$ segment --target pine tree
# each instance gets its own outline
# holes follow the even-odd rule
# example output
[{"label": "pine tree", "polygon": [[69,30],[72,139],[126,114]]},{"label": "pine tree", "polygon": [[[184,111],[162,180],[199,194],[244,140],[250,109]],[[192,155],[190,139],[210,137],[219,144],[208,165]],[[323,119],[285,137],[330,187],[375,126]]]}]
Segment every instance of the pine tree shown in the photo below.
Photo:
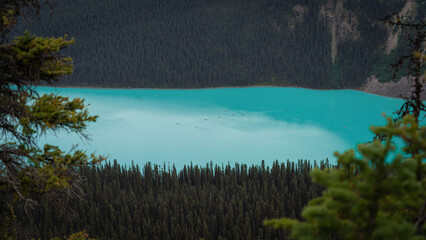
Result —
[{"label": "pine tree", "polygon": [[[36,0],[5,0],[0,2],[0,150],[0,214],[13,221],[13,212],[7,215],[8,209],[6,205],[11,199],[7,196],[13,193],[14,199],[32,203],[34,198],[41,195],[58,199],[60,195],[74,196],[82,194],[82,190],[79,186],[79,178],[75,171],[75,167],[99,163],[103,157],[87,156],[84,151],[77,150],[66,153],[55,146],[47,145],[40,147],[37,143],[38,138],[49,133],[55,133],[62,130],[77,134],[86,139],[85,129],[88,123],[96,121],[97,116],[89,115],[88,111],[83,99],[71,99],[53,94],[39,95],[35,86],[45,83],[52,84],[61,76],[71,74],[73,69],[72,59],[58,53],[63,49],[74,43],[74,39],[70,39],[66,36],[57,38],[46,38],[33,35],[28,32],[9,41],[9,34],[15,27],[19,19],[27,19],[38,15],[40,10],[40,2]],[[85,233],[70,236],[70,239],[83,239]],[[0,229],[0,235],[9,234],[11,229]]]},{"label": "pine tree", "polygon": [[65,153],[55,146],[46,145],[41,149],[36,143],[38,138],[48,133],[53,133],[63,130],[87,137],[84,131],[88,123],[96,121],[97,116],[90,116],[83,99],[70,99],[55,94],[39,95],[35,87],[41,83],[52,83],[65,74],[71,74],[73,67],[71,58],[63,56],[58,51],[74,43],[73,39],[67,40],[67,36],[56,38],[45,38],[33,35],[27,32],[23,36],[19,36],[7,43],[7,34],[15,25],[22,13],[37,12],[40,6],[38,0],[10,0],[0,2],[0,15],[1,19],[0,30],[1,41],[0,50],[0,128],[1,132],[0,153],[0,190],[12,191],[21,199],[28,199],[33,192],[37,194],[59,189],[68,189],[73,186],[73,167],[96,163],[103,159],[93,156],[88,156],[82,151],[74,151],[70,153]]}]

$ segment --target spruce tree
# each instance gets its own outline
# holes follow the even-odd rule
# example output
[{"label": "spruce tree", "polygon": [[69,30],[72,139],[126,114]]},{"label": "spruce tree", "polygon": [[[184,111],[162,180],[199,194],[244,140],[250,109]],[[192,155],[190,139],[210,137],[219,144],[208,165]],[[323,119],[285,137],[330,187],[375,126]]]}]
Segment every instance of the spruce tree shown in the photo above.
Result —
[{"label": "spruce tree", "polygon": [[[425,178],[426,168],[425,162],[426,154],[426,127],[420,127],[413,116],[407,115],[403,119],[395,122],[389,117],[387,126],[371,128],[374,133],[386,135],[386,141],[375,140],[375,142],[357,145],[362,158],[355,157],[355,150],[349,150],[341,154],[337,153],[339,168],[328,170],[315,169],[310,173],[314,182],[324,185],[326,189],[321,196],[310,201],[308,205],[302,212],[303,221],[286,218],[269,220],[264,223],[279,228],[292,229],[292,236],[301,239],[426,239],[425,219],[426,188]],[[391,160],[390,153],[396,149],[392,142],[396,138],[403,140],[405,145],[403,154],[397,154]],[[407,157],[406,152],[417,152]]]},{"label": "spruce tree", "polygon": [[[38,95],[36,86],[43,84],[51,84],[56,81],[62,76],[71,74],[73,69],[72,58],[61,55],[60,51],[74,43],[74,39],[70,39],[66,36],[57,38],[46,38],[26,33],[10,40],[10,33],[15,27],[19,20],[37,17],[40,11],[40,2],[36,0],[1,0],[0,5],[0,195],[0,216],[7,216],[1,220],[9,219],[13,220],[13,214],[7,204],[12,200],[19,200],[27,204],[34,203],[33,199],[41,195],[58,199],[59,195],[74,196],[82,194],[79,184],[79,177],[75,171],[76,167],[98,163],[103,157],[87,156],[84,151],[77,150],[66,153],[57,147],[52,145],[39,146],[36,141],[42,136],[49,133],[55,133],[62,130],[87,138],[85,131],[88,123],[96,121],[97,116],[93,116],[88,113],[87,106],[82,98],[71,99],[53,94]],[[2,224],[0,236],[8,236],[14,232],[12,227],[6,229],[2,227],[13,226],[13,224],[6,225]],[[82,239],[87,234],[78,232],[69,239]],[[13,194],[13,198],[8,197]]]}]

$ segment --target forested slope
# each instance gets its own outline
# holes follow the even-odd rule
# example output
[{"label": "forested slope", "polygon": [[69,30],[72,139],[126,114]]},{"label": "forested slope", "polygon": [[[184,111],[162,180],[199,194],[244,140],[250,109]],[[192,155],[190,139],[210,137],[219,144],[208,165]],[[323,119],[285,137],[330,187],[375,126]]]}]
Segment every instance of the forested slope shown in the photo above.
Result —
[{"label": "forested slope", "polygon": [[[360,1],[356,0],[321,0],[317,1],[299,0],[160,0],[110,0],[106,1],[86,0],[61,0],[53,12],[45,8],[41,21],[32,25],[22,24],[17,34],[28,28],[30,32],[48,36],[60,36],[66,34],[76,39],[76,44],[67,51],[75,61],[75,73],[60,83],[64,85],[112,87],[141,87],[186,88],[229,86],[264,85],[298,86],[320,88],[358,87],[373,73],[389,81],[388,66],[398,51],[398,45],[388,52],[389,36],[398,30],[385,27],[380,19],[389,13],[402,11],[408,2],[410,6],[406,12],[407,17],[425,18],[425,5],[424,1],[402,0],[385,1],[381,0]],[[402,41],[396,37],[396,42]]]},{"label": "forested slope", "polygon": [[[86,229],[90,236],[100,239],[230,239],[289,239],[286,231],[279,231],[263,226],[263,220],[275,217],[299,217],[302,209],[308,201],[322,192],[323,187],[313,183],[309,175],[312,163],[304,161],[281,163],[277,161],[270,167],[265,166],[263,161],[259,166],[236,165],[216,166],[209,164],[204,167],[189,165],[180,170],[163,166],[147,164],[141,169],[137,166],[123,167],[116,162],[105,164],[99,167],[84,167],[79,172],[86,180],[83,185],[86,195],[80,200],[72,200],[64,204],[56,204],[41,199],[41,205],[32,209],[25,209],[23,204],[16,206],[15,212],[17,216],[20,239],[38,238],[45,239],[56,236],[63,236]],[[330,167],[327,160],[316,167],[325,168]]]}]

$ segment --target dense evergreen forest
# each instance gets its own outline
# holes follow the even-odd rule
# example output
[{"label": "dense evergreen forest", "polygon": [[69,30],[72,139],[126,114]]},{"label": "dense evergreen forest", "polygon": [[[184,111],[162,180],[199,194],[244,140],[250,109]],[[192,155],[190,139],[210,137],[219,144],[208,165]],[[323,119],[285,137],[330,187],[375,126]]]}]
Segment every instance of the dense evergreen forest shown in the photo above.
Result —
[{"label": "dense evergreen forest", "polygon": [[[424,166],[426,129],[421,124],[421,114],[426,108],[420,98],[422,88],[420,75],[424,58],[421,53],[426,34],[417,29],[417,39],[409,49],[398,49],[400,29],[384,27],[370,17],[393,8],[401,11],[401,17],[424,17],[425,1],[363,1],[336,0],[320,1],[274,2],[176,1],[104,2],[77,2],[60,5],[62,15],[52,15],[49,24],[70,23],[64,30],[77,29],[76,19],[88,25],[78,28],[94,35],[81,37],[84,49],[69,50],[88,69],[75,79],[69,78],[63,84],[98,86],[127,86],[194,87],[263,84],[295,85],[318,87],[343,87],[358,86],[362,75],[373,73],[385,76],[382,66],[393,56],[412,48],[409,60],[417,66],[407,70],[415,73],[413,94],[398,112],[404,119],[396,121],[389,116],[387,126],[370,128],[378,140],[357,146],[362,159],[356,158],[353,150],[337,154],[338,166],[330,166],[328,160],[319,163],[305,160],[281,162],[275,161],[272,166],[236,164],[199,166],[191,164],[179,169],[147,163],[141,168],[133,163],[129,166],[120,166],[116,160],[101,164],[106,158],[74,149],[67,153],[54,146],[37,147],[37,141],[45,132],[62,130],[75,133],[85,139],[86,122],[95,122],[97,116],[89,115],[82,99],[71,100],[57,95],[38,95],[35,87],[42,81],[49,83],[66,74],[71,74],[71,60],[57,52],[75,42],[62,39],[47,39],[26,33],[10,42],[6,37],[22,12],[38,16],[39,0],[11,1],[0,3],[1,118],[2,142],[0,146],[0,239],[43,239],[75,233],[85,239],[84,228],[93,237],[101,239],[289,239],[289,232],[273,230],[263,225],[292,229],[292,235],[304,239],[374,239],[424,239],[426,215]],[[386,156],[395,149],[391,144],[401,138],[407,146],[390,163]],[[323,197],[310,202],[302,214],[306,222],[301,222],[301,212],[307,202],[323,193]],[[140,39],[140,28],[151,34]],[[380,39],[387,37],[392,40],[384,46]],[[266,222],[262,220],[284,216],[293,219],[273,219]],[[47,31],[33,24],[33,31]],[[401,22],[400,26],[420,26]],[[397,67],[405,67],[401,58]],[[130,15],[134,22],[125,22]],[[150,73],[148,80],[141,76]],[[57,17],[74,20],[63,21]]]},{"label": "dense evergreen forest", "polygon": [[38,238],[46,239],[50,237],[63,236],[86,229],[90,236],[100,239],[267,239],[288,239],[288,232],[278,231],[262,225],[263,220],[275,217],[300,217],[301,210],[309,200],[320,195],[324,188],[312,183],[309,172],[312,167],[329,168],[328,160],[318,164],[300,160],[296,162],[281,163],[277,161],[270,167],[262,163],[256,166],[238,165],[215,166],[211,163],[204,167],[189,165],[178,171],[173,167],[159,166],[148,163],[141,169],[137,164],[129,167],[121,166],[115,161],[96,167],[84,167],[78,171],[84,178],[83,189],[86,195],[79,200],[73,199],[64,204],[57,204],[39,198],[40,204],[33,209],[25,209],[24,204],[16,204],[15,211],[18,221],[17,226],[20,239]]},{"label": "dense evergreen forest", "polygon": [[358,87],[373,73],[384,81],[390,80],[389,64],[400,51],[398,46],[388,53],[386,43],[390,33],[396,33],[397,29],[390,30],[379,20],[388,13],[401,11],[409,1],[414,7],[406,13],[407,17],[424,19],[426,8],[425,1],[401,0],[371,0],[367,1],[351,0],[322,0],[318,1],[298,0],[172,0],[115,0],[103,1],[87,0],[83,1],[59,0],[53,12],[46,8],[42,11],[41,21],[30,24],[21,24],[15,34],[20,34],[26,29],[33,33],[45,36],[61,36],[65,34],[75,38],[76,44],[67,50],[75,64],[74,74],[61,81],[62,85],[112,87],[136,87],[191,88],[228,86],[265,85],[296,86],[319,88],[339,88]]}]

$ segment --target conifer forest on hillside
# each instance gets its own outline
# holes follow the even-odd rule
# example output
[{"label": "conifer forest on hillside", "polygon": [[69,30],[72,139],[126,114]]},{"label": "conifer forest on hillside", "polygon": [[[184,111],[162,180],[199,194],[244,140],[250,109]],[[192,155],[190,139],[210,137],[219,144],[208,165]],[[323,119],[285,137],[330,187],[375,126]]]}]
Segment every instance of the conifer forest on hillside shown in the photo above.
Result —
[{"label": "conifer forest on hillside", "polygon": [[45,7],[41,21],[30,24],[21,24],[19,34],[27,28],[30,32],[46,36],[62,36],[66,34],[75,38],[77,44],[64,51],[74,59],[75,67],[73,75],[61,80],[60,85],[130,88],[190,88],[263,85],[284,86],[296,86],[314,88],[359,88],[373,73],[382,81],[391,81],[392,75],[387,69],[403,49],[405,38],[399,37],[402,33],[380,21],[387,13],[402,12],[404,19],[424,19],[426,12],[426,3],[422,1],[394,0],[390,1],[376,0],[363,1],[353,0],[324,0],[318,1],[296,0],[231,0],[209,0],[205,1],[191,0],[140,0],[80,1],[64,0],[57,2],[54,12]]},{"label": "conifer forest on hillside", "polygon": [[[0,0],[0,240],[28,239],[73,240],[112,239],[239,239],[402,240],[426,240],[426,102],[421,100],[426,76],[426,1],[420,0],[112,0],[105,1],[85,0]],[[359,88],[373,75],[383,82],[396,81],[402,77],[411,84],[410,95],[395,106],[395,114],[388,116],[382,114],[386,121],[385,126],[370,126],[372,140],[358,145],[353,149],[335,149],[336,161],[307,159],[275,161],[269,166],[264,161],[251,165],[243,162],[215,164],[211,161],[203,166],[188,161],[182,169],[176,169],[172,159],[164,159],[163,166],[136,159],[128,166],[117,160],[81,150],[75,145],[68,149],[48,144],[41,146],[39,139],[62,132],[80,137],[82,141],[90,141],[89,124],[95,124],[99,117],[89,112],[89,104],[81,96],[71,99],[58,93],[41,94],[39,86],[57,86],[125,88],[193,88],[247,86],[292,86],[322,89]],[[321,126],[315,122],[316,128],[303,128],[304,140],[314,142],[311,137]],[[289,115],[289,127],[296,131],[296,125],[309,125]],[[331,101],[337,118],[344,115],[336,106],[337,97]],[[310,106],[305,111],[312,111],[323,118],[322,103],[314,112]],[[290,113],[280,105],[280,109],[275,112],[268,109],[256,112]],[[200,125],[190,126],[192,130],[201,131]],[[345,125],[340,130],[357,132]],[[104,138],[118,144],[121,139]],[[341,90],[342,96],[348,99],[347,90]],[[300,149],[311,151],[302,142]],[[184,151],[190,151],[195,146],[185,146]],[[331,117],[325,120],[338,126]],[[180,122],[172,121],[173,127],[180,126]],[[288,122],[275,120],[276,125]],[[158,141],[162,150],[168,150]]]}]

